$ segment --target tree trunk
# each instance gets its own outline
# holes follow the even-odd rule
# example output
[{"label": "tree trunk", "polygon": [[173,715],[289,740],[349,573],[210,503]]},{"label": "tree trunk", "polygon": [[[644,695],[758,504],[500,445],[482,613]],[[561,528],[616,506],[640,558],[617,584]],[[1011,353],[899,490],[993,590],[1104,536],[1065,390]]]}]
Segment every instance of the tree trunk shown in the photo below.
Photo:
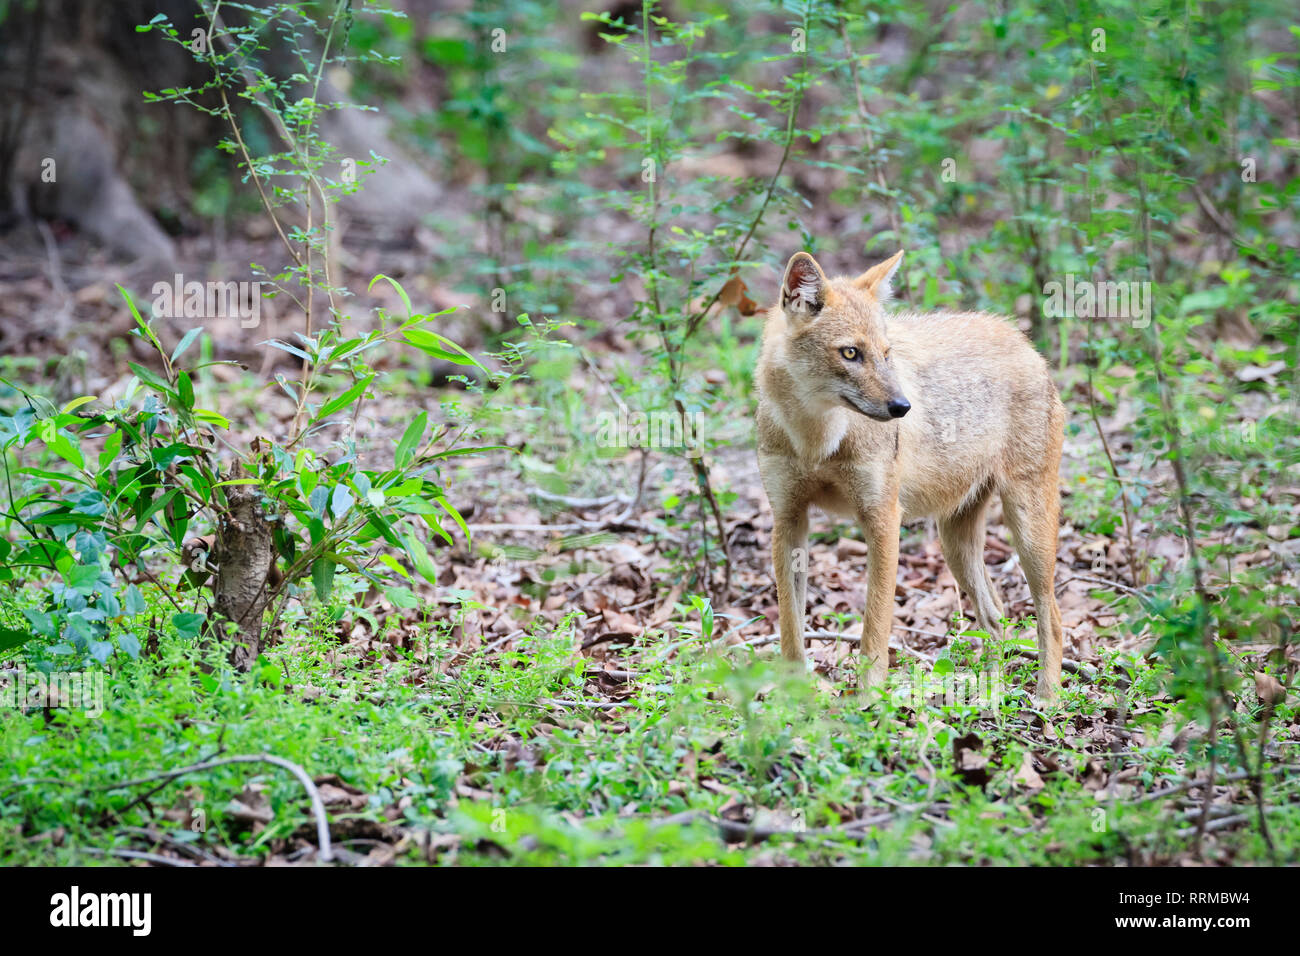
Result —
[{"label": "tree trunk", "polygon": [[234,623],[237,628],[229,655],[230,664],[240,670],[250,670],[261,651],[263,612],[270,601],[275,573],[275,554],[272,538],[272,526],[264,509],[261,489],[255,485],[227,485],[228,511],[220,518],[216,548],[216,575],[213,583],[215,611],[218,617]]}]

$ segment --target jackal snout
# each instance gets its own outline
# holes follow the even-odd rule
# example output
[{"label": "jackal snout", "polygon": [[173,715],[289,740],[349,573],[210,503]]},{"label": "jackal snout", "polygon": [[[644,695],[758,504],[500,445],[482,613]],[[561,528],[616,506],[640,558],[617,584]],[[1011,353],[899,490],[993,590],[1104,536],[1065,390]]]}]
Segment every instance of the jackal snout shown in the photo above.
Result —
[{"label": "jackal snout", "polygon": [[901,390],[897,377],[890,365],[887,350],[884,356],[871,359],[860,358],[852,359],[844,357],[844,351],[861,354],[856,346],[836,350],[840,361],[838,372],[844,379],[845,386],[841,393],[844,402],[852,409],[874,420],[883,421],[900,418],[910,410],[911,404]]}]

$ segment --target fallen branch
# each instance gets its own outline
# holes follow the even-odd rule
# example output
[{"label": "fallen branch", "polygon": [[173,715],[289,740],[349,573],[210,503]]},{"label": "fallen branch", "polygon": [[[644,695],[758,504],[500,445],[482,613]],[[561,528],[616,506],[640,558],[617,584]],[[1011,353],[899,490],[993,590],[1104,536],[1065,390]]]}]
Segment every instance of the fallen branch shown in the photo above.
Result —
[{"label": "fallen branch", "polygon": [[[1092,669],[1078,662],[1062,658],[1061,665],[1062,669],[1079,677],[1083,680],[1090,683],[1095,681],[1097,676]],[[1015,655],[1038,661],[1038,651],[1027,648],[1013,648]]]},{"label": "fallen branch", "polygon": [[635,703],[631,701],[573,701],[550,698],[542,698],[540,702],[541,706],[549,705],[554,707],[567,708],[578,708],[587,707],[600,710],[610,710]]},{"label": "fallen branch", "polygon": [[1060,582],[1057,586],[1057,591],[1070,581],[1079,580],[1104,586],[1141,598],[1141,593],[1132,587],[1116,581],[1085,574],[1074,574]]},{"label": "fallen branch", "polygon": [[122,848],[116,848],[102,849],[89,847],[79,849],[79,852],[97,856],[111,856],[125,859],[142,860],[157,865],[184,868],[195,868],[198,864],[156,854]]},{"label": "fallen branch", "polygon": [[524,629],[518,629],[510,633],[493,641],[482,649],[482,653],[488,654],[514,639],[523,636],[527,633]]},{"label": "fallen branch", "polygon": [[671,541],[680,542],[682,538],[666,529],[656,528],[641,523],[621,519],[615,516],[607,520],[584,520],[573,522],[549,524],[539,523],[472,523],[467,525],[471,532],[531,533],[617,531],[633,531],[666,539]]},{"label": "fallen branch", "polygon": [[[1142,803],[1177,795],[1207,784],[1209,779],[1190,779],[1179,784],[1162,790],[1129,799],[1128,803]],[[1253,778],[1251,772],[1243,770],[1217,776],[1215,785],[1245,780]],[[1300,769],[1290,765],[1284,765],[1271,768],[1265,773],[1273,775],[1289,771]]]},{"label": "fallen branch", "polygon": [[[854,645],[860,644],[860,636],[836,632],[824,631],[805,632],[804,639],[842,642]],[[780,639],[775,635],[767,635],[732,646],[739,647],[757,648],[775,643]],[[899,642],[890,645],[905,653],[920,660],[933,664],[933,659]]]},{"label": "fallen branch", "polygon": [[529,494],[548,502],[559,504],[571,509],[580,510],[598,509],[615,503],[628,504],[632,501],[624,495],[612,494],[599,497],[577,497],[553,493],[537,488],[530,488]]},{"label": "fallen branch", "polygon": [[119,831],[136,837],[142,841],[146,841],[156,846],[163,845],[191,859],[204,861],[219,867],[233,868],[238,866],[238,864],[223,860],[197,846],[175,839],[166,833],[141,827],[121,827]]},{"label": "fallen branch", "polygon": [[590,525],[585,523],[539,524],[515,523],[488,524],[470,523],[467,527],[473,532],[562,532],[584,530],[590,530]]},{"label": "fallen branch", "polygon": [[328,824],[323,803],[314,782],[301,766],[283,758],[268,754],[254,755],[235,755],[215,759],[125,782],[101,786],[100,790],[118,790],[156,782],[167,782],[190,773],[205,771],[219,766],[238,763],[269,763],[291,772],[303,786],[310,799],[318,833],[319,859],[323,862],[332,862],[332,856]]},{"label": "fallen branch", "polygon": [[852,836],[858,831],[893,820],[893,815],[888,813],[852,821],[833,827],[807,828],[800,829],[757,826],[714,816],[702,810],[689,810],[668,817],[658,822],[656,826],[683,825],[695,822],[706,822],[714,826],[722,837],[729,842],[760,842],[776,838],[799,840],[810,838]]},{"label": "fallen branch", "polygon": [[[1196,835],[1198,838],[1205,833],[1217,831],[1249,822],[1250,816],[1243,814],[1238,814],[1222,817],[1206,822],[1203,815],[1203,811],[1198,809],[1197,813],[1202,815],[1202,821],[1196,826],[1182,828],[1175,832],[1179,838],[1185,838]],[[1280,809],[1275,807],[1270,809]]]}]

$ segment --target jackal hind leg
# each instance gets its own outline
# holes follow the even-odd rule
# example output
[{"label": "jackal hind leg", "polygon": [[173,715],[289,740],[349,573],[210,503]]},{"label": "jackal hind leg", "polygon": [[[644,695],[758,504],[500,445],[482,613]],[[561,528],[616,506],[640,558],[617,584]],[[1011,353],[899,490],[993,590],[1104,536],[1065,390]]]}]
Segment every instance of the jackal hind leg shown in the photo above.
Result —
[{"label": "jackal hind leg", "polygon": [[944,557],[958,585],[971,599],[977,626],[996,640],[1001,639],[1003,607],[983,559],[987,505],[992,492],[986,491],[966,508],[956,514],[937,520]]},{"label": "jackal hind leg", "polygon": [[1051,701],[1059,690],[1063,647],[1063,630],[1054,590],[1054,582],[1058,534],[1059,493],[1056,486],[1055,468],[1040,478],[1007,484],[1001,491],[1005,520],[1013,536],[1034,604],[1037,620],[1038,647],[1041,670],[1034,697],[1042,701]]}]

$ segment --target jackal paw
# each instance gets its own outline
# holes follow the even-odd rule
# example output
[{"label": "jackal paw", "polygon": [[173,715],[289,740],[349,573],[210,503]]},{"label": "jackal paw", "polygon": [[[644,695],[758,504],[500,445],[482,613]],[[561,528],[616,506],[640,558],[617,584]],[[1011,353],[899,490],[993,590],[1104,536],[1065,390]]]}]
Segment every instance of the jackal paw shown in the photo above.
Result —
[{"label": "jackal paw", "polygon": [[877,667],[873,666],[862,673],[859,682],[860,693],[866,696],[884,690],[888,681],[888,669],[884,667]]},{"label": "jackal paw", "polygon": [[1048,680],[1045,676],[1040,676],[1033,695],[1034,703],[1041,706],[1049,706],[1056,703],[1060,687],[1057,682]]},{"label": "jackal paw", "polygon": [[799,672],[811,670],[813,666],[810,659],[806,655],[802,654],[795,656],[787,654],[782,654],[781,663],[792,672]]}]

